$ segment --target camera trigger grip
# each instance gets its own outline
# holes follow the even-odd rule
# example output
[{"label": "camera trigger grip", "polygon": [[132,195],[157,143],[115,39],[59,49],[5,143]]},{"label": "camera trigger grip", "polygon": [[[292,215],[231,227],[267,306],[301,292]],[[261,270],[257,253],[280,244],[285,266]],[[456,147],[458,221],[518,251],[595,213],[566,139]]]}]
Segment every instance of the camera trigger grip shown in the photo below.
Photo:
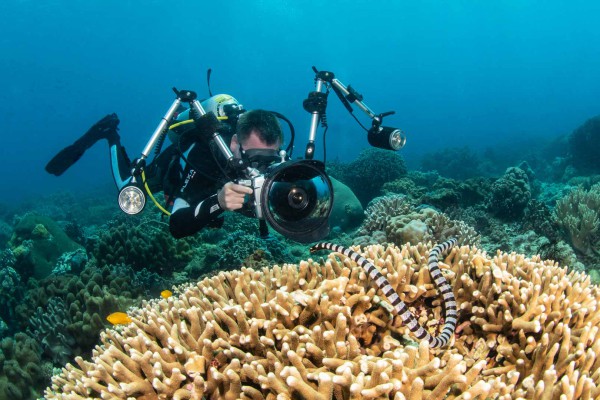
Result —
[{"label": "camera trigger grip", "polygon": [[252,187],[252,181],[248,179],[236,179],[234,182],[234,183],[242,185],[248,187]]}]

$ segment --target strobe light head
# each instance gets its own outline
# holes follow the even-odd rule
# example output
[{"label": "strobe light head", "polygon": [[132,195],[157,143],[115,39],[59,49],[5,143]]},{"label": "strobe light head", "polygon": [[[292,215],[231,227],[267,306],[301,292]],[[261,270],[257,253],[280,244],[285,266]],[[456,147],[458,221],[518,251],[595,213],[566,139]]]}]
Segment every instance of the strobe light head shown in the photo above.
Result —
[{"label": "strobe light head", "polygon": [[392,127],[378,126],[373,126],[368,132],[368,143],[373,146],[384,149],[396,151],[404,147],[406,140],[406,136],[401,130]]},{"label": "strobe light head", "polygon": [[323,163],[316,160],[301,160],[287,162],[280,164],[267,174],[261,191],[261,202],[263,210],[263,216],[271,227],[284,236],[302,243],[309,243],[323,239],[329,232],[329,217],[333,204],[333,189],[331,181],[325,172]]},{"label": "strobe light head", "polygon": [[119,206],[123,212],[130,215],[134,215],[140,213],[144,209],[146,202],[145,196],[142,190],[138,187],[132,184],[126,186],[119,192],[118,199]]}]

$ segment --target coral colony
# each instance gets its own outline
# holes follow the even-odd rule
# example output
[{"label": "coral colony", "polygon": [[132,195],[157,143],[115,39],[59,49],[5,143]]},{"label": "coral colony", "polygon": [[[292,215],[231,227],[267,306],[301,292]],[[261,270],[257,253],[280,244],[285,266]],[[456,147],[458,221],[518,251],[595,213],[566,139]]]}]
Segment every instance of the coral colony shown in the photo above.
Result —
[{"label": "coral colony", "polygon": [[408,169],[400,154],[368,149],[350,163],[336,161],[326,164],[335,188],[330,235],[312,250],[275,233],[266,238],[257,236],[257,221],[227,212],[223,228],[204,229],[195,236],[176,241],[169,233],[164,219],[150,209],[135,217],[125,217],[115,209],[114,196],[54,194],[30,203],[1,208],[0,221],[0,399],[244,399],[600,399],[600,197],[600,117],[594,117],[556,143],[516,152],[517,148],[478,150],[451,148],[423,155],[421,169]]},{"label": "coral colony", "polygon": [[[256,270],[247,269],[225,272],[179,289],[180,295],[150,302],[131,312],[133,323],[104,331],[90,361],[77,357],[74,365],[67,365],[46,391],[47,399],[120,398],[162,398],[185,399],[220,398],[294,398],[339,399],[409,398],[416,399],[474,398],[494,393],[495,398],[552,398],[563,393],[574,399],[597,399],[600,343],[596,338],[600,328],[599,291],[585,274],[566,270],[548,261],[499,252],[491,256],[476,247],[455,247],[439,264],[456,297],[458,325],[447,346],[433,350],[427,341],[418,342],[375,286],[362,267],[341,254],[332,253],[324,260]],[[434,336],[444,331],[444,306],[427,268],[431,246],[369,246],[359,253],[375,265],[418,320]]]}]

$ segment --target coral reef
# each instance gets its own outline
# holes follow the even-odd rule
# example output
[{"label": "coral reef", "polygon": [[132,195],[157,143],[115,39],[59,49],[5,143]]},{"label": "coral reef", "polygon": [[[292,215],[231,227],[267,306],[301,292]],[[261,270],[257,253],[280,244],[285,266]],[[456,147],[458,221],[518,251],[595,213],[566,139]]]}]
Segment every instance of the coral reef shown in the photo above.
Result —
[{"label": "coral reef", "polygon": [[0,248],[2,248],[7,244],[9,240],[12,236],[13,230],[11,225],[0,219]]},{"label": "coral reef", "polygon": [[600,173],[600,159],[597,154],[600,154],[600,116],[595,116],[573,131],[568,138],[569,158],[569,162],[577,169],[579,173]]},{"label": "coral reef", "polygon": [[333,176],[349,186],[363,205],[368,204],[370,200],[379,195],[380,195],[384,184],[399,178],[407,174],[407,168],[401,156],[395,152],[370,147],[362,151],[359,155],[357,159],[347,164],[337,163],[331,163],[328,167],[328,171]]},{"label": "coral reef", "polygon": [[194,257],[194,250],[192,245],[196,239],[188,238],[177,240],[170,235],[165,223],[152,217],[129,218],[124,216],[111,221],[106,228],[100,231],[91,251],[99,266],[123,264],[129,265],[138,270],[144,269],[166,275],[185,266]]},{"label": "coral reef", "polygon": [[468,207],[483,202],[489,193],[491,186],[491,178],[471,178],[461,181],[442,177],[436,171],[430,172],[410,171],[407,177],[400,178],[383,185],[383,192],[386,194],[399,194],[407,196],[413,204],[426,204],[431,205],[444,211],[458,207]]},{"label": "coral reef", "polygon": [[56,365],[64,364],[71,361],[76,340],[69,331],[69,327],[72,323],[65,301],[57,297],[53,297],[48,302],[45,308],[39,307],[36,312],[30,319],[30,325],[28,330],[28,334],[35,339],[42,349],[45,355]]},{"label": "coral reef", "polygon": [[438,242],[442,242],[451,237],[457,237],[460,244],[478,244],[480,239],[478,233],[464,222],[450,219],[448,216],[429,207],[415,207],[404,196],[393,195],[376,198],[367,207],[365,220],[359,229],[354,240],[354,244],[361,245],[384,243],[392,243],[399,245],[409,242],[414,244],[430,240]]},{"label": "coral reef", "polygon": [[79,274],[83,269],[88,262],[88,258],[87,254],[84,249],[81,248],[74,251],[70,252],[63,253],[58,259],[55,268],[53,269],[52,274],[64,274],[68,273]]},{"label": "coral reef", "polygon": [[[151,287],[147,281],[140,281],[137,274],[130,268],[114,267],[106,267],[100,268],[88,267],[79,275],[64,275],[48,277],[29,289],[26,296],[15,308],[16,320],[13,324],[21,330],[35,331],[41,329],[37,321],[43,320],[46,325],[36,337],[43,339],[46,332],[60,332],[68,338],[75,338],[75,342],[65,341],[71,343],[70,350],[74,355],[87,354],[96,342],[99,332],[108,325],[104,318],[112,312],[125,310],[143,295]],[[54,308],[61,314],[55,318],[36,311],[39,307],[46,308],[51,302],[63,302],[67,305],[66,309],[58,306]],[[48,360],[61,358],[64,348],[47,346],[40,342],[47,351]]]},{"label": "coral reef", "polygon": [[19,220],[14,229],[14,233],[9,243],[16,258],[15,268],[24,279],[31,277],[41,279],[51,274],[59,258],[63,253],[74,251],[82,247],[70,239],[55,221],[48,217],[33,213],[28,213]]},{"label": "coral reef", "polygon": [[[4,321],[12,324],[16,318],[15,313],[15,307],[19,304],[22,299],[24,288],[20,276],[15,269],[8,265],[0,268],[0,319]],[[7,249],[3,254],[12,254],[12,252]],[[10,331],[7,325],[5,331]]]},{"label": "coral reef", "polygon": [[[408,398],[413,399],[484,398],[492,394],[496,399],[597,398],[600,394],[599,288],[590,284],[589,277],[534,258],[498,252],[493,258],[472,247],[455,248],[440,265],[456,296],[459,318],[457,331],[447,348],[430,349],[425,341],[416,346],[401,336],[408,333],[361,269],[349,259],[330,254],[323,264],[311,261],[256,271],[249,269],[226,272],[181,289],[179,296],[149,303],[132,314],[133,323],[118,329],[105,330],[90,362],[77,357],[77,366],[67,365],[46,391],[46,399],[111,398],[170,398],[177,399],[228,398],[298,398],[335,399]],[[401,297],[433,334],[440,329],[441,303],[429,298],[437,296],[425,267],[430,246],[407,246],[399,247],[370,246],[362,254],[373,261]]]},{"label": "coral reef", "polygon": [[43,373],[41,363],[40,350],[36,341],[24,333],[18,333],[13,337],[5,338],[0,341],[0,398],[14,400],[27,400],[39,397],[41,393],[36,390],[46,379]]},{"label": "coral reef", "polygon": [[558,224],[563,228],[567,235],[569,240],[573,247],[583,255],[600,257],[600,184],[596,184],[587,191],[580,187],[572,191],[557,202],[555,211]]},{"label": "coral reef", "polygon": [[531,191],[528,174],[518,167],[511,167],[506,170],[505,174],[494,182],[491,187],[491,191],[487,203],[488,210],[497,217],[503,220],[511,221],[522,217],[531,198]]},{"label": "coral reef", "polygon": [[266,238],[261,238],[255,233],[251,234],[238,230],[229,234],[226,240],[220,244],[217,250],[220,254],[215,264],[218,269],[228,269],[239,268],[242,264],[259,268],[274,263],[282,263],[293,258],[289,252],[285,244],[278,236],[272,235]]},{"label": "coral reef", "polygon": [[480,167],[482,164],[482,160],[480,156],[468,147],[465,146],[460,148],[445,148],[442,150],[432,152],[424,155],[421,160],[421,168],[426,171],[436,171],[443,176],[454,179],[462,180],[481,175]]},{"label": "coral reef", "polygon": [[364,221],[357,233],[360,235],[367,235],[376,231],[385,231],[388,224],[388,219],[396,215],[407,214],[413,210],[413,207],[407,197],[402,195],[387,195],[373,199],[369,204],[365,212],[366,216]]}]

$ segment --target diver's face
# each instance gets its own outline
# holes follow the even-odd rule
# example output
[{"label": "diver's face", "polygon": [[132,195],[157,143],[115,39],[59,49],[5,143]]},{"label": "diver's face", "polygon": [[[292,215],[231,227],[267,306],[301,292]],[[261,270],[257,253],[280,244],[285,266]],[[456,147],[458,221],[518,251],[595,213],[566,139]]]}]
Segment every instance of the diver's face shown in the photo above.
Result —
[{"label": "diver's face", "polygon": [[[248,137],[241,143],[241,147],[246,150],[253,149],[267,149],[278,150],[281,144],[279,141],[277,143],[270,145],[263,141],[260,137],[257,131],[253,130]],[[236,134],[231,139],[230,149],[236,158],[241,158],[240,143]]]}]

